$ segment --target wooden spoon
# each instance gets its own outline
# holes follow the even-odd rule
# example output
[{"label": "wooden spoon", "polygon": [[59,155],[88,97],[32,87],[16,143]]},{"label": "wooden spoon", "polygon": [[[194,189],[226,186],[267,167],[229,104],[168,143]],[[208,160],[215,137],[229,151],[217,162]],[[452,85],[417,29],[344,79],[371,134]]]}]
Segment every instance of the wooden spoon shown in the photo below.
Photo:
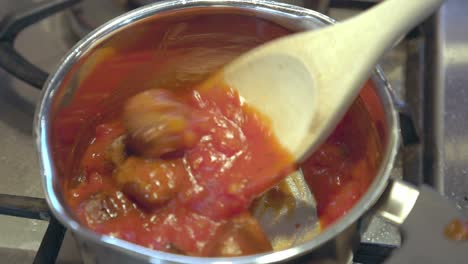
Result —
[{"label": "wooden spoon", "polygon": [[336,126],[358,94],[364,82],[369,78],[371,71],[383,53],[393,45],[400,37],[435,11],[444,0],[387,0],[375,7],[345,22],[319,30],[295,34],[272,41],[244,54],[229,64],[221,71],[202,84],[202,88],[225,84],[237,89],[242,97],[250,104],[271,119],[273,129],[280,141],[293,155],[297,161],[302,161],[323,142]]}]

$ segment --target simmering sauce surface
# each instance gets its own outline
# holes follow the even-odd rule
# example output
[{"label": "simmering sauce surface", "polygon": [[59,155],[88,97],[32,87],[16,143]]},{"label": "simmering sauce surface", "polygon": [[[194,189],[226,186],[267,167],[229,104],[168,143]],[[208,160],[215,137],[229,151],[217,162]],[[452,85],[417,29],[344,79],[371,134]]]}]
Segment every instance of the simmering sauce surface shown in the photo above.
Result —
[{"label": "simmering sauce surface", "polygon": [[[119,117],[96,127],[95,133],[80,162],[80,179],[75,187],[69,189],[66,198],[81,221],[99,233],[110,234],[152,248],[162,250],[175,250],[194,255],[216,255],[235,254],[210,249],[209,242],[216,239],[217,231],[236,221],[247,224],[239,224],[239,229],[250,228],[257,232],[244,235],[233,243],[258,237],[267,245],[258,247],[261,251],[272,249],[256,221],[247,212],[253,199],[272,187],[293,169],[293,158],[280,146],[265,120],[256,111],[243,104],[234,89],[215,87],[207,91],[191,90],[176,96],[167,91],[150,90],[138,95],[150,98],[159,110],[151,113],[159,119],[151,122],[164,122],[164,131],[184,125],[184,131],[191,130],[191,136],[197,142],[189,148],[170,152],[159,157],[141,157],[129,150],[125,143],[131,137]],[[190,115],[186,120],[180,120],[174,113],[177,109],[172,109],[170,115],[165,112],[171,100],[176,100],[189,109]],[[131,102],[145,111],[134,117],[140,122],[149,111],[143,100]],[[170,134],[159,139],[157,146],[147,145],[149,149],[172,143]],[[241,255],[257,244],[246,241],[247,245],[237,246],[246,249],[238,250]],[[160,120],[161,115],[166,117],[165,121]],[[234,232],[232,226],[227,232]],[[149,130],[144,133],[155,133]]]},{"label": "simmering sauce surface", "polygon": [[[120,34],[121,38],[104,45],[88,58],[74,80],[80,87],[69,104],[56,115],[53,122],[52,140],[55,164],[63,179],[63,190],[66,201],[82,224],[99,233],[115,236],[147,247],[175,253],[204,256],[237,256],[272,250],[266,234],[248,211],[251,201],[270,188],[294,168],[291,158],[276,141],[269,128],[268,120],[242,102],[234,91],[228,87],[218,87],[201,92],[194,88],[201,79],[239,54],[263,42],[288,34],[288,30],[258,18],[229,14],[186,17],[186,21],[174,24],[170,20],[140,25],[140,30]],[[366,191],[376,172],[381,150],[379,138],[382,128],[374,126],[362,100],[358,99],[330,137],[319,150],[300,166],[316,200],[322,228],[326,227],[348,211]],[[169,110],[175,104],[181,104],[187,109],[182,113],[170,110],[170,119],[156,120],[170,126],[172,133],[163,137],[153,136],[147,141],[139,140],[131,130],[135,123],[125,118],[128,99],[142,92],[149,98],[160,98]],[[291,203],[288,195],[270,194],[270,206]],[[226,29],[223,23],[229,19],[240,27]],[[140,120],[152,121],[153,116],[146,116],[142,111]],[[363,91],[372,90],[372,84],[368,83]],[[204,34],[208,27],[215,33]],[[153,151],[159,145],[164,151]],[[158,43],[156,52],[152,43]]]},{"label": "simmering sauce surface", "polygon": [[[300,165],[306,180],[317,202],[317,210],[322,227],[326,227],[348,212],[359,200],[365,193],[375,177],[380,160],[381,143],[377,136],[377,129],[372,122],[361,99],[358,99],[346,114],[335,130],[321,147],[302,164]],[[372,88],[368,82],[362,91],[367,93],[367,89]]]}]

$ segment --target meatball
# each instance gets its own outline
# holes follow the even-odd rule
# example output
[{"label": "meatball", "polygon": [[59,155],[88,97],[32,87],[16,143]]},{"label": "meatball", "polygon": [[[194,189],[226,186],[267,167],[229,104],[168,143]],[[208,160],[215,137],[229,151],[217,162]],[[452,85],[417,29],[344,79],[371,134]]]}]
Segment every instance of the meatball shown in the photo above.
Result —
[{"label": "meatball", "polygon": [[114,173],[114,178],[123,191],[127,196],[141,207],[146,209],[150,209],[158,207],[166,203],[176,195],[181,187],[184,177],[186,177],[181,160],[147,160],[135,157],[128,157],[117,169]]},{"label": "meatball", "polygon": [[123,115],[123,121],[129,135],[127,142],[127,146],[134,154],[147,158],[158,158],[162,155],[184,149],[193,146],[196,142],[195,136],[191,127],[191,111],[189,107],[180,102],[174,94],[167,90],[154,89],[145,91],[134,96],[128,100],[124,106]]},{"label": "meatball", "polygon": [[257,220],[247,213],[245,213],[230,220],[219,227],[213,239],[206,245],[204,255],[216,257],[230,257],[253,254],[271,251],[272,247],[270,242],[257,221]]},{"label": "meatball", "polygon": [[115,218],[122,214],[125,214],[127,209],[132,207],[130,205],[125,199],[118,198],[123,193],[118,193],[113,194],[101,192],[92,195],[86,200],[82,202],[81,207],[83,210],[84,216],[88,225],[100,224]]},{"label": "meatball", "polygon": [[118,166],[123,163],[127,156],[125,148],[126,148],[125,143],[126,137],[127,136],[123,135],[114,140],[106,149],[106,158],[110,161],[111,161],[114,166]]}]

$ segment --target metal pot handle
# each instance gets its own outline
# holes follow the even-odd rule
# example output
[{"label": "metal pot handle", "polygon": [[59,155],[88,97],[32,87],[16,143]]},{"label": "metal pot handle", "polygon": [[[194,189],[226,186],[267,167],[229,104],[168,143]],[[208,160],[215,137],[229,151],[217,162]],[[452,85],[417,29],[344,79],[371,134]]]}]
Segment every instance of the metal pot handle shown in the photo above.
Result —
[{"label": "metal pot handle", "polygon": [[438,193],[433,189],[426,185],[416,188],[406,183],[399,180],[393,180],[388,187],[376,206],[377,214],[388,221],[399,226],[402,233],[402,245],[400,249],[394,251],[392,255],[384,262],[388,264],[399,263],[425,263],[429,264],[434,263],[465,263],[468,259],[468,243],[450,240],[444,236],[444,229],[452,220],[462,217],[460,211],[447,199]]},{"label": "metal pot handle", "polygon": [[[19,10],[5,17],[0,23],[0,67],[4,68],[6,71],[36,88],[41,89],[47,78],[48,74],[30,62],[18,53],[14,47],[14,42],[18,34],[27,27],[55,13],[71,6],[80,1],[81,0],[60,0],[43,3],[38,3],[25,10]],[[37,47],[40,48],[48,48],[46,47]]]}]

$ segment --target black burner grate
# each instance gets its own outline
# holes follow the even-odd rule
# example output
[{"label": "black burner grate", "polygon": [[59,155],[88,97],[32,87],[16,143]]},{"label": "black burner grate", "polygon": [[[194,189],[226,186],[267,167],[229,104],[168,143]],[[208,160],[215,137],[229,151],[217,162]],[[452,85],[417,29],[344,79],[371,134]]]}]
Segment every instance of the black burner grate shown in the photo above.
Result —
[{"label": "black burner grate", "polygon": [[[78,0],[63,0],[44,3],[35,4],[23,10],[19,10],[4,17],[0,22],[0,66],[20,79],[36,88],[41,89],[47,78],[48,74],[30,63],[17,52],[14,47],[14,42],[18,34],[27,27],[55,13],[65,9],[80,1]],[[53,216],[50,212],[45,199],[14,195],[0,194],[0,214],[40,220],[49,221],[49,224],[34,260],[34,264],[42,264],[55,263],[66,230]]]}]

